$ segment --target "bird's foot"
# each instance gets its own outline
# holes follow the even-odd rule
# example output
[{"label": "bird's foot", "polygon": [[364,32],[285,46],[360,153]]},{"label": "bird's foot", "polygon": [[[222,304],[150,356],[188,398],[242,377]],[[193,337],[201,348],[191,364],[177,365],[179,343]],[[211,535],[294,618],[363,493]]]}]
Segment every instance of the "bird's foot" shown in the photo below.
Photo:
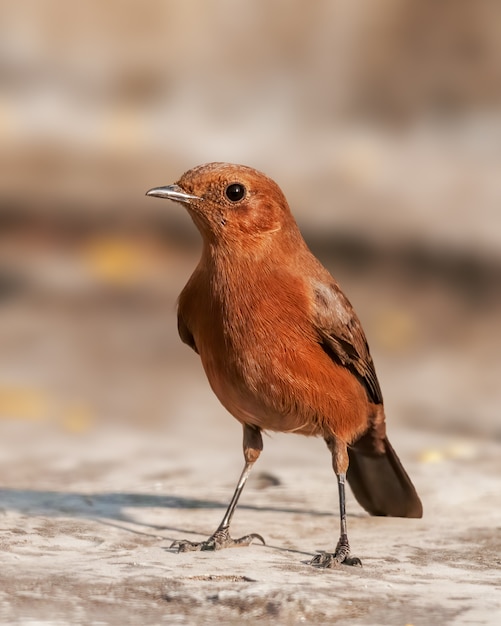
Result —
[{"label": "bird's foot", "polygon": [[206,540],[201,542],[192,542],[188,540],[180,540],[174,541],[169,548],[177,548],[178,552],[199,551],[213,551],[227,548],[238,547],[242,547],[250,545],[254,539],[258,539],[265,546],[265,541],[262,536],[256,533],[249,534],[237,539],[233,539],[229,533],[229,528],[223,528],[215,531],[213,535]]},{"label": "bird's foot", "polygon": [[362,567],[362,564],[359,558],[350,556],[350,548],[347,537],[346,535],[342,535],[340,538],[334,553],[321,552],[314,557],[308,564],[321,568],[335,568],[342,564],[352,566]]}]

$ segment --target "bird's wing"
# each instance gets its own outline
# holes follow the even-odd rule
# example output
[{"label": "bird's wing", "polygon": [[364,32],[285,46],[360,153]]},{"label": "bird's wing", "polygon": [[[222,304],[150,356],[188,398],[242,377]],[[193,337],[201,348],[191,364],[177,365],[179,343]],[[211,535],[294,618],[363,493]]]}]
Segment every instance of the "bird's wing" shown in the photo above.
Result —
[{"label": "bird's wing", "polygon": [[363,329],[350,303],[334,281],[327,284],[322,281],[313,283],[314,295],[314,314],[316,329],[319,335],[322,347],[331,358],[351,370],[363,384],[372,403],[383,404],[382,392],[376,374],[374,365]]}]

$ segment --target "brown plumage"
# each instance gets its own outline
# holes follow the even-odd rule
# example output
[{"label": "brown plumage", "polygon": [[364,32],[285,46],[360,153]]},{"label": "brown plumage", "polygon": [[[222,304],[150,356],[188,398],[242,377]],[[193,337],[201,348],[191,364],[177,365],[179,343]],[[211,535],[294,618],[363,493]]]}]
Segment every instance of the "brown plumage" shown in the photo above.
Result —
[{"label": "brown plumage", "polygon": [[260,535],[251,534],[234,541],[229,534],[229,524],[239,497],[251,468],[262,450],[261,430],[287,432],[323,437],[332,453],[333,468],[338,479],[341,523],[340,539],[334,553],[322,553],[313,558],[312,564],[328,567],[338,563],[360,564],[359,560],[350,556],[346,530],[344,480],[346,475],[357,499],[370,514],[415,517],[422,516],[422,506],[414,488],[386,436],[382,394],[362,327],[351,305],[333,278],[307,248],[280,188],[265,175],[249,167],[220,163],[212,163],[191,169],[174,185],[152,189],[147,195],[163,197],[183,203],[203,236],[203,251],[198,265],[179,298],[178,326],[181,339],[199,354],[211,387],[225,408],[243,425],[245,466],[234,496],[218,529],[207,541],[196,544],[188,541],[176,542],[180,550],[213,549],[248,544]]}]

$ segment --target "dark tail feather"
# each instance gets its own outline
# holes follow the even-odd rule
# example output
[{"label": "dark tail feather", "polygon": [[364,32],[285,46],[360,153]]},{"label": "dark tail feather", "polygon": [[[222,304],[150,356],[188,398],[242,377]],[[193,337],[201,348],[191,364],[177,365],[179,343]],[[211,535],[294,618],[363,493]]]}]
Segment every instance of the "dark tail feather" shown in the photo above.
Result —
[{"label": "dark tail feather", "polygon": [[387,438],[379,442],[384,445],[384,454],[370,453],[367,449],[363,450],[364,445],[356,446],[358,442],[348,448],[349,456],[349,467],[347,473],[347,479],[357,500],[364,509],[372,515],[417,518],[422,517],[422,504],[410,479]]}]

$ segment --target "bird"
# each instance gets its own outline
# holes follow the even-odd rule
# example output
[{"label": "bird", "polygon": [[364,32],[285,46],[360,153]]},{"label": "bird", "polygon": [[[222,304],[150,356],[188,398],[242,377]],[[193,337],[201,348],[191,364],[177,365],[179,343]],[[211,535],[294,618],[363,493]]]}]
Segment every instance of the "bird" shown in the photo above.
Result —
[{"label": "bird", "polygon": [[333,568],[342,565],[361,566],[361,560],[351,554],[347,530],[345,483],[349,484],[360,505],[372,516],[422,517],[422,505],[415,488],[386,435],[385,414],[382,393],[362,325],[340,286],[307,246],[281,189],[271,178],[251,167],[214,161],[188,170],[176,183],[150,189],[146,195],[174,201],[184,206],[201,234],[203,244],[200,260],[178,299],[177,317],[179,338],[199,355],[209,384],[222,405],[243,427],[244,467],[222,521],[209,539],[199,542],[176,540],[171,547],[181,552],[247,546],[255,540],[266,543],[262,536],[254,532],[234,540],[230,533],[230,523],[246,481],[263,448],[262,432],[283,432],[323,438],[331,455],[338,488],[340,533],[334,551],[319,551],[308,563],[319,568]]}]

